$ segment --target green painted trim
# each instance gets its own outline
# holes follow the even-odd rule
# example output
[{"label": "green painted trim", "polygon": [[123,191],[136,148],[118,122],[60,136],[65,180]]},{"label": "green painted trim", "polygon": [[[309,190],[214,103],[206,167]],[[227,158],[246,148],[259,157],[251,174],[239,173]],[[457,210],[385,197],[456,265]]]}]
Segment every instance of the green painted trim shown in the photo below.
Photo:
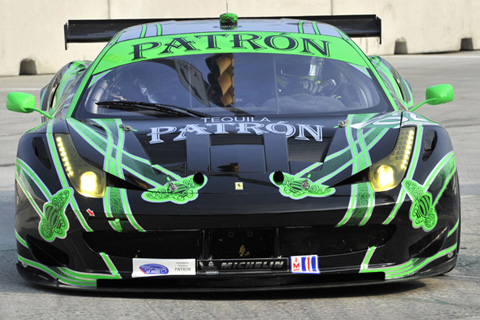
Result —
[{"label": "green painted trim", "polygon": [[[71,187],[65,174],[57,149],[53,132],[53,121],[48,123],[46,136],[47,138],[47,142],[57,175],[59,179],[63,190]],[[86,221],[85,218],[81,212],[79,207],[76,201],[74,195],[70,202],[70,204],[78,220],[82,226],[85,231],[89,232],[93,231]]]},{"label": "green painted trim", "polygon": [[[89,73],[86,77],[123,65],[146,60],[192,55],[218,53],[253,53],[257,52],[266,53],[291,54],[332,58],[365,67],[372,65],[362,52],[355,49],[347,42],[340,38],[312,34],[275,32],[254,32],[232,31],[224,35],[216,32],[172,35],[164,35],[160,37],[139,38],[120,42],[106,49],[92,65],[93,73]],[[212,47],[211,37],[215,37],[215,47]]]},{"label": "green painted trim", "polygon": [[304,20],[300,21],[298,23],[298,33],[303,34],[304,34],[304,30],[303,26],[305,22]]},{"label": "green painted trim", "polygon": [[449,232],[447,235],[447,238],[451,236],[458,228],[460,223],[460,220],[457,220],[456,224],[454,226]]},{"label": "green painted trim", "polygon": [[22,245],[28,249],[29,248],[27,242],[22,238],[21,237],[15,229],[15,235],[18,242]]},{"label": "green painted trim", "polygon": [[368,266],[375,250],[375,247],[369,248],[366,254],[361,266],[360,273],[385,272],[385,278],[388,280],[407,277],[412,275],[420,270],[432,262],[440,258],[449,254],[457,249],[458,243],[452,246],[441,251],[435,255],[431,257],[427,258],[415,258],[408,261],[402,264],[390,267],[382,267],[378,268],[374,267],[371,268]]},{"label": "green painted trim", "polygon": [[111,274],[79,272],[65,267],[49,267],[35,261],[27,259],[19,255],[17,256],[19,261],[23,264],[35,268],[44,272],[51,276],[53,278],[64,284],[73,286],[90,287],[95,287],[98,279],[122,279],[118,271],[108,255],[104,253],[100,253],[100,255],[105,262]]},{"label": "green painted trim", "polygon": [[[411,179],[414,175],[421,151],[421,145],[423,134],[423,126],[419,125],[416,129],[416,134],[414,146],[414,150],[411,158],[408,170],[404,179]],[[400,208],[403,204],[407,193],[404,187],[402,187],[397,198],[397,202],[391,213],[383,223],[385,225],[390,223],[394,219]]]}]

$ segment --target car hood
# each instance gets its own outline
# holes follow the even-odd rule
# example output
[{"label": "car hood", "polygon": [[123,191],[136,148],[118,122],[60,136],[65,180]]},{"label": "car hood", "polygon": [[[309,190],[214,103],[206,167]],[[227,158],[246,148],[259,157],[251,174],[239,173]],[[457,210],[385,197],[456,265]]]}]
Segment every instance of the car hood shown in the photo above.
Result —
[{"label": "car hood", "polygon": [[[331,175],[328,185],[332,185],[367,168],[372,164],[388,155],[393,149],[398,133],[401,117],[399,112],[387,114],[359,114],[322,117],[248,117],[178,118],[164,120],[142,120],[96,119],[81,121],[72,119],[68,121],[72,138],[79,154],[96,166],[117,177],[129,181],[144,177],[148,177],[160,183],[169,181],[170,177],[186,177],[200,172],[207,177],[245,174],[264,178],[277,171],[294,175],[311,166],[316,179],[326,175]],[[159,172],[167,176],[158,181]]]}]

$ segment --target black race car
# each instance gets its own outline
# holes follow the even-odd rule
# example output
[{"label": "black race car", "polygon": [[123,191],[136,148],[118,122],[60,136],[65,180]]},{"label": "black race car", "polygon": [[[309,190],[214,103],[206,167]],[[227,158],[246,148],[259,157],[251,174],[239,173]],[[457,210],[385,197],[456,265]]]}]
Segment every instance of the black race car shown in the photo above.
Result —
[{"label": "black race car", "polygon": [[422,103],[437,104],[453,101],[453,88],[446,84],[428,87],[425,101],[414,106],[409,83],[382,57],[367,57],[348,36],[380,36],[380,21],[376,16],[310,17],[298,19],[239,19],[231,13],[216,19],[184,21],[71,21],[65,26],[67,42],[110,41],[94,61],[74,61],[59,71],[41,92],[41,108],[36,109],[34,96],[17,92],[8,94],[7,108],[17,112],[42,112],[43,124],[25,133],[19,141],[16,163],[16,209],[15,224],[18,247],[18,270],[25,279],[38,284],[79,289],[123,290],[144,288],[156,290],[262,290],[377,283],[418,278],[446,273],[455,266],[460,235],[460,197],[455,158],[446,129],[414,112]]}]

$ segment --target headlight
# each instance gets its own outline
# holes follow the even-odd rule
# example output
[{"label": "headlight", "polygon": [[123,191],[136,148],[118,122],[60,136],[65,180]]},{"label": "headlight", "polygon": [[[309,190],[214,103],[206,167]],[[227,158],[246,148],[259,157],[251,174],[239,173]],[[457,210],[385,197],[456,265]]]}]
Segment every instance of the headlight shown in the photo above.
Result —
[{"label": "headlight", "polygon": [[415,138],[415,128],[401,128],[395,147],[391,154],[371,166],[369,172],[369,179],[373,188],[376,192],[380,192],[390,190],[396,187],[402,180],[407,170],[411,155]]},{"label": "headlight", "polygon": [[98,198],[102,198],[105,192],[106,180],[105,172],[87,163],[78,153],[75,148],[70,135],[62,134],[56,134],[55,139],[58,151],[63,167],[70,182],[76,191],[86,197]]}]

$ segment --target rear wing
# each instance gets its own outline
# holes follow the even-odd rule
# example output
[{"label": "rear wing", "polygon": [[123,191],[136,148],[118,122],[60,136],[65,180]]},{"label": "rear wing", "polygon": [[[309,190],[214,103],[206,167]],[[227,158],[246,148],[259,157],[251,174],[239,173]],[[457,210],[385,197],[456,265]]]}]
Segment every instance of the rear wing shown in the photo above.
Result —
[{"label": "rear wing", "polygon": [[[94,20],[70,20],[64,25],[65,39],[65,50],[68,43],[107,42],[116,34],[122,30],[131,26],[148,23],[169,21],[173,20],[178,21],[188,21],[214,19],[219,18],[170,18],[164,19],[116,19]],[[379,37],[381,42],[381,19],[374,15],[334,15],[330,16],[280,16],[258,17],[243,17],[238,19],[288,19],[307,20],[327,23],[339,28],[350,37]]]}]

